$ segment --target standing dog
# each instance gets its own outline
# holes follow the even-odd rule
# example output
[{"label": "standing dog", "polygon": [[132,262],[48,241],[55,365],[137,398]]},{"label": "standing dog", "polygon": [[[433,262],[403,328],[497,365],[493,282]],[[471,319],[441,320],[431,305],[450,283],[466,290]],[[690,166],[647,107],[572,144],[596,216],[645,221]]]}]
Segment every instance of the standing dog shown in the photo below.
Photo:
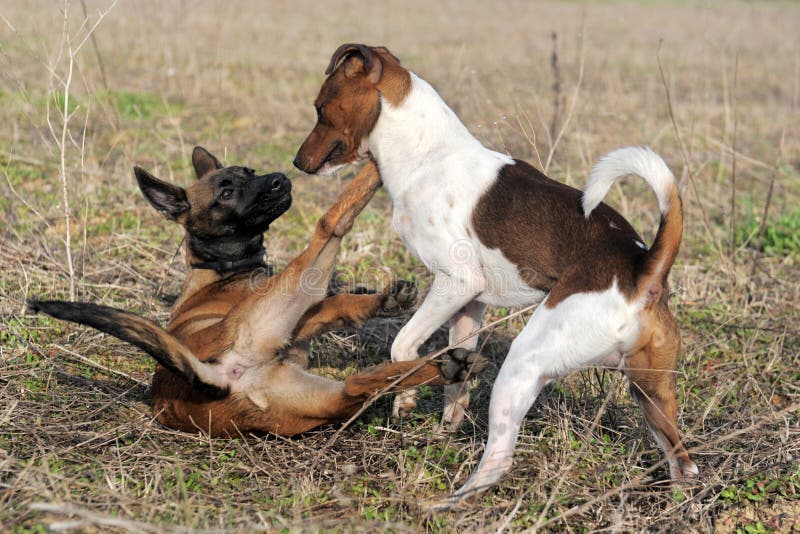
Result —
[{"label": "standing dog", "polygon": [[[623,368],[652,433],[666,455],[673,479],[696,476],[698,471],[681,442],[677,426],[677,406],[674,393],[677,354],[680,343],[677,323],[668,308],[667,276],[678,251],[683,225],[681,200],[672,174],[661,158],[647,148],[622,148],[604,157],[593,170],[585,193],[550,179],[526,163],[485,148],[470,133],[430,85],[406,69],[385,48],[346,43],[334,53],[315,104],[319,120],[295,157],[295,166],[308,173],[327,173],[368,155],[375,161],[394,206],[393,224],[410,249],[435,273],[431,289],[421,306],[397,336],[391,350],[394,362],[416,358],[419,346],[437,329],[450,319],[450,342],[472,350],[486,305],[521,306],[542,302],[513,343],[491,393],[488,443],[478,469],[450,502],[484,490],[510,468],[521,421],[545,384],[571,371],[594,365]],[[649,251],[631,226],[620,214],[601,202],[616,178],[628,174],[639,175],[654,189],[662,219],[654,242]],[[448,387],[442,426],[453,430],[460,425],[468,399],[466,388]],[[395,398],[395,414],[415,407],[414,391]]]},{"label": "standing dog", "polygon": [[250,431],[293,435],[327,423],[345,420],[358,411],[367,398],[392,386],[402,388],[426,383],[448,384],[480,369],[485,362],[475,353],[452,351],[443,357],[444,362],[400,362],[376,366],[339,382],[312,375],[286,352],[287,347],[327,330],[347,324],[359,324],[371,316],[391,313],[414,302],[416,292],[412,285],[400,282],[381,294],[325,296],[341,240],[381,183],[373,164],[368,164],[344,191],[318,223],[309,246],[278,275],[269,278],[263,264],[263,232],[291,206],[291,182],[280,173],[257,176],[251,168],[222,166],[214,156],[197,146],[192,158],[198,181],[186,190],[162,181],[137,166],[134,171],[141,191],[157,211],[186,228],[188,277],[173,310],[167,331],[146,319],[124,311],[86,303],[30,300],[31,309],[62,319],[92,326],[141,348],[158,361],[152,387],[154,417],[166,426],[184,431],[233,436]]}]

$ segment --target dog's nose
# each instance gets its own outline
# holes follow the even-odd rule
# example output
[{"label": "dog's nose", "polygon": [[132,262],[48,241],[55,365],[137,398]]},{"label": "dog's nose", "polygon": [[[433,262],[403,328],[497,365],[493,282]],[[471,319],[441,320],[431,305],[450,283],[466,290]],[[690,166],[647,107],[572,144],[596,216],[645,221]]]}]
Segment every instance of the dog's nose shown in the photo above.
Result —
[{"label": "dog's nose", "polygon": [[295,156],[295,157],[293,161],[293,165],[299,170],[303,171],[302,164],[299,153]]},{"label": "dog's nose", "polygon": [[291,184],[288,179],[284,174],[280,173],[273,173],[267,178],[267,182],[271,191],[276,191]]}]

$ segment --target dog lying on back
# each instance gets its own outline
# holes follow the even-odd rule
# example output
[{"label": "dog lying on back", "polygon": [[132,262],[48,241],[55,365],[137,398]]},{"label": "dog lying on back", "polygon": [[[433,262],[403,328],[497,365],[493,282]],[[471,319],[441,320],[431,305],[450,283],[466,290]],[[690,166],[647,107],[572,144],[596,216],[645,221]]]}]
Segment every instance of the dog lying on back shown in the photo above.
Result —
[{"label": "dog lying on back", "polygon": [[343,383],[308,373],[306,363],[290,356],[288,348],[323,332],[346,325],[358,325],[373,316],[391,314],[414,303],[416,291],[410,283],[398,282],[382,293],[326,295],[340,241],[381,183],[374,165],[367,165],[319,221],[308,247],[278,275],[269,276],[263,262],[263,232],[292,205],[291,182],[281,173],[258,175],[251,169],[237,166],[225,167],[205,149],[196,146],[191,157],[198,181],[186,189],[164,182],[137,166],[134,170],[141,191],[156,210],[185,228],[188,275],[165,331],[152,321],[125,311],[87,303],[29,300],[30,308],[60,319],[88,325],[139,347],[159,362],[152,383],[153,410],[157,420],[166,426],[188,432],[202,431],[214,436],[233,436],[252,431],[291,435],[352,417],[372,395],[422,384],[447,384],[463,380],[468,373],[477,372],[486,364],[479,354],[461,349],[452,350],[437,361],[417,361],[382,364],[348,377]]}]

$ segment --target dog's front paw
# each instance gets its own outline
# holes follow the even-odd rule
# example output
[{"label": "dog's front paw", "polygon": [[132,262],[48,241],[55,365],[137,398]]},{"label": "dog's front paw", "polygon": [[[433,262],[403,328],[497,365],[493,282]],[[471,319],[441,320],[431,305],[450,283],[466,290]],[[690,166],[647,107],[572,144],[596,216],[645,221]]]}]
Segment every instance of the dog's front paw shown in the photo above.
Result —
[{"label": "dog's front paw", "polygon": [[480,353],[462,348],[456,348],[448,351],[441,356],[440,372],[445,379],[451,382],[464,382],[470,376],[474,376],[478,374],[487,366],[488,362]]},{"label": "dog's front paw", "polygon": [[417,401],[417,390],[413,389],[412,390],[408,390],[398,393],[395,397],[393,405],[392,418],[393,421],[399,421],[407,417],[413,412],[416,407]]},{"label": "dog's front paw", "polygon": [[383,299],[376,315],[380,317],[392,317],[400,315],[404,311],[409,309],[416,303],[417,297],[417,288],[412,282],[401,280],[393,283],[385,290]]}]

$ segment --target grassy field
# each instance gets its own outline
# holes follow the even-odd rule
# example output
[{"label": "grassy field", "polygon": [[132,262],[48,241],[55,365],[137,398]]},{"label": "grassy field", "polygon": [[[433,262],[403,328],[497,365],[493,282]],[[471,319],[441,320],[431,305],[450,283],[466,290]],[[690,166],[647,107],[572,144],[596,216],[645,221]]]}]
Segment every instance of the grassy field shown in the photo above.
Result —
[{"label": "grassy field", "polygon": [[[395,0],[379,2],[283,0],[210,2],[100,1],[57,2],[6,0],[0,7],[0,454],[0,529],[13,532],[98,531],[439,531],[789,532],[800,532],[800,60],[800,6],[787,2],[565,2],[559,3]],[[267,239],[271,260],[280,268],[305,244],[315,221],[352,171],[336,179],[301,176],[290,165],[296,149],[314,124],[313,101],[332,50],[347,41],[387,45],[405,65],[432,83],[482,142],[546,169],[552,177],[580,187],[596,158],[615,147],[647,143],[666,158],[682,183],[687,221],[682,249],[671,277],[684,344],[678,379],[681,426],[703,475],[694,487],[670,488],[661,457],[619,375],[598,371],[576,374],[547,388],[524,422],[512,472],[471,509],[457,513],[427,514],[419,503],[445,497],[476,467],[486,435],[489,386],[523,320],[513,317],[480,338],[492,366],[474,395],[472,418],[459,434],[441,440],[432,431],[440,416],[440,390],[424,390],[417,417],[398,425],[388,421],[391,398],[385,396],[342,433],[330,427],[296,438],[211,439],[168,431],[152,420],[147,393],[153,362],[129,346],[93,331],[26,313],[25,296],[75,298],[121,307],[164,322],[185,270],[178,252],[181,233],[150,209],[136,188],[131,169],[137,163],[165,179],[190,183],[190,148],[199,143],[231,163],[287,172],[295,181],[295,206],[273,225]],[[413,276],[424,289],[431,279],[390,228],[390,200],[380,191],[349,234],[339,258],[342,270],[368,286]],[[313,344],[313,360],[321,373],[339,377],[388,358],[389,345],[406,318],[370,321],[364,328],[326,335]],[[608,198],[651,241],[657,222],[656,202],[642,182],[626,180]],[[491,308],[488,319],[506,318],[512,310]],[[445,346],[443,329],[424,348]]]}]

